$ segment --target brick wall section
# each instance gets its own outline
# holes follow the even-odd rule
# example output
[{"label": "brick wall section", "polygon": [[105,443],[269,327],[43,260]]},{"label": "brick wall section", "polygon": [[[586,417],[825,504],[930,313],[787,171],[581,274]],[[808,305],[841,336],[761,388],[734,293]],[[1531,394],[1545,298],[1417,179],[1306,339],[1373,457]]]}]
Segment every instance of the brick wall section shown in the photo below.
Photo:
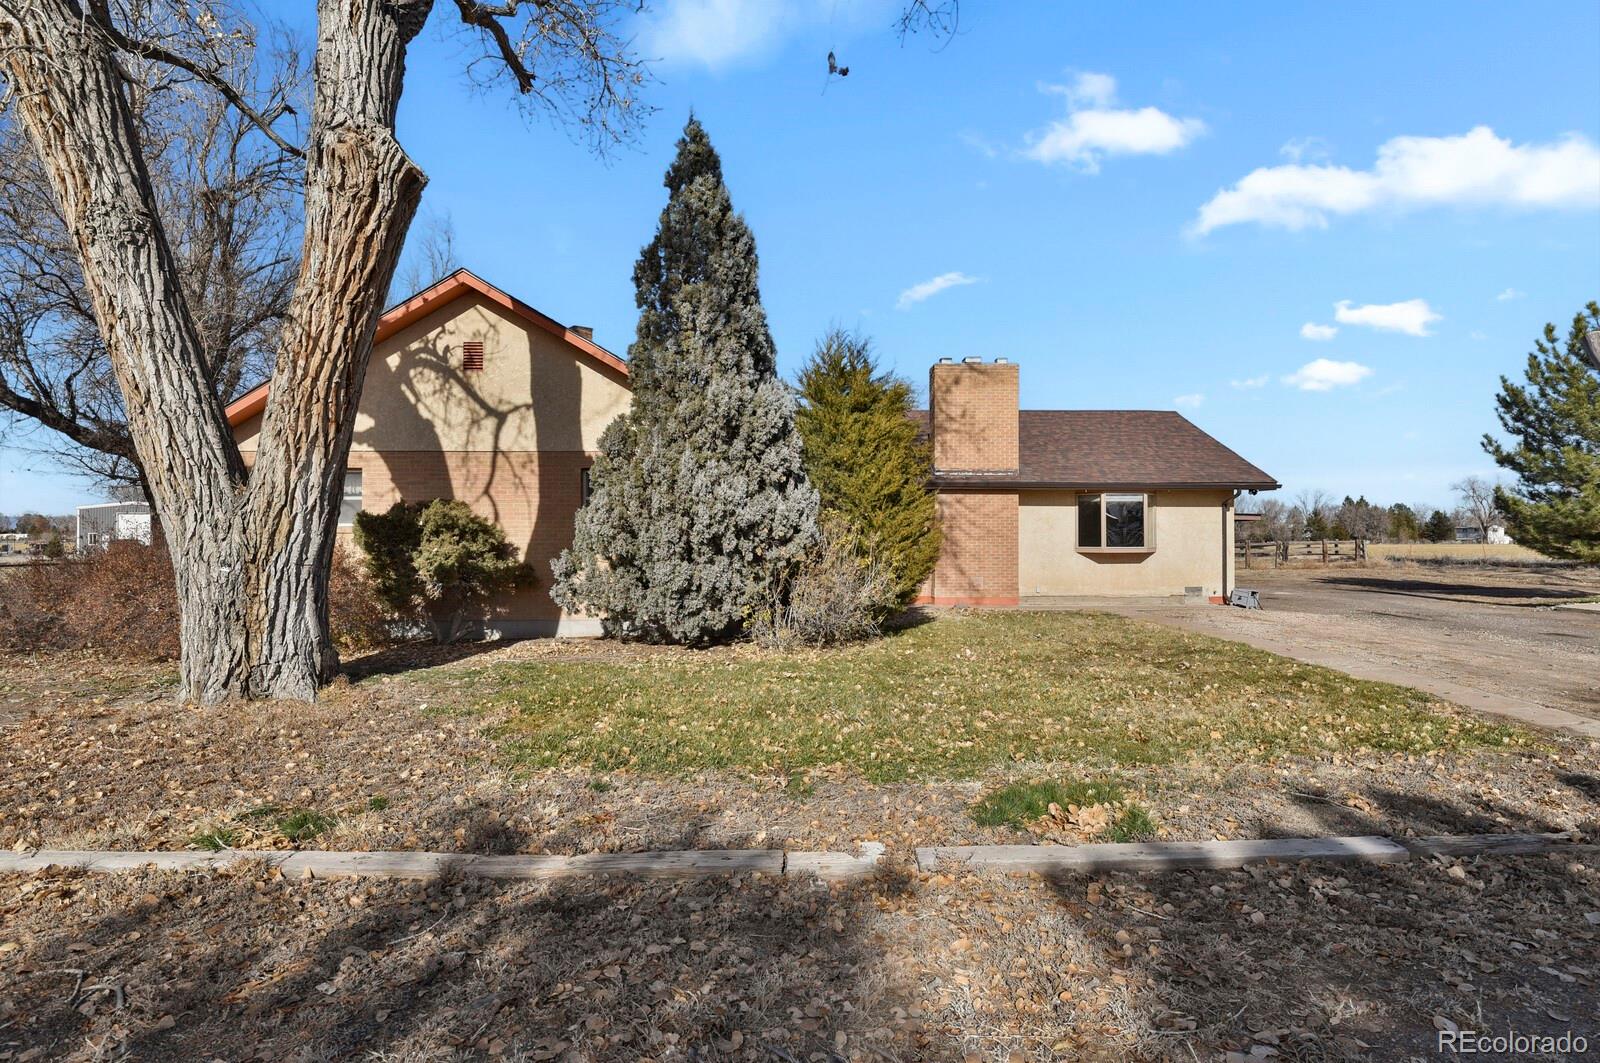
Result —
[{"label": "brick wall section", "polygon": [[1019,461],[1019,372],[1016,363],[950,363],[935,363],[930,370],[929,396],[934,465],[936,472],[1017,472]]},{"label": "brick wall section", "polygon": [[956,605],[1009,607],[1018,605],[1018,497],[1015,492],[987,491],[939,491],[938,512],[943,531],[943,546],[934,572],[920,599],[938,605]]},{"label": "brick wall section", "polygon": [[[348,468],[362,470],[363,510],[380,513],[397,501],[417,501],[449,497],[466,502],[477,514],[495,521],[535,568],[537,585],[504,597],[495,604],[498,615],[517,620],[556,620],[562,613],[548,595],[553,578],[550,562],[572,542],[575,514],[581,499],[581,470],[591,465],[592,455],[579,451],[509,452],[351,451]],[[348,534],[341,528],[341,541]]]}]

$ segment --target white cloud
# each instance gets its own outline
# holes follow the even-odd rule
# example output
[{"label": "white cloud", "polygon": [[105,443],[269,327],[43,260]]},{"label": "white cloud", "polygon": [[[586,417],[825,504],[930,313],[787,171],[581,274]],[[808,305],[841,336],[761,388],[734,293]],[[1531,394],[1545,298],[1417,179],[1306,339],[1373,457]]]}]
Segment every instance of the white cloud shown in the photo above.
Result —
[{"label": "white cloud", "polygon": [[1263,374],[1258,376],[1242,379],[1230,380],[1230,386],[1237,389],[1256,389],[1265,386],[1268,382],[1270,378],[1268,374]]},{"label": "white cloud", "polygon": [[[866,0],[850,5],[828,5],[812,0],[660,0],[641,18],[639,36],[641,54],[670,63],[682,62],[718,70],[755,60],[772,52],[787,37],[810,31],[827,32],[829,44],[848,39],[860,31],[880,29],[889,8],[888,0]],[[841,52],[842,64],[849,58]]]},{"label": "white cloud", "polygon": [[1481,125],[1462,135],[1447,137],[1396,136],[1380,146],[1372,169],[1354,170],[1343,166],[1292,164],[1258,168],[1204,204],[1191,228],[1198,236],[1229,225],[1251,222],[1293,230],[1327,227],[1329,215],[1346,215],[1379,208],[1410,209],[1443,205],[1475,206],[1500,205],[1525,208],[1600,207],[1600,147],[1577,133],[1549,143],[1516,145]]},{"label": "white cloud", "polygon": [[1338,334],[1338,327],[1307,322],[1301,326],[1299,333],[1302,338],[1314,341],[1330,341]]},{"label": "white cloud", "polygon": [[1070,85],[1040,84],[1041,91],[1066,97],[1069,114],[1028,135],[1023,156],[1045,164],[1065,163],[1088,173],[1096,173],[1105,156],[1141,154],[1166,154],[1184,147],[1207,130],[1199,119],[1176,118],[1150,105],[1136,110],[1115,107],[1115,78],[1103,73],[1080,73]]},{"label": "white cloud", "polygon": [[786,5],[768,0],[678,0],[649,17],[643,35],[642,52],[668,61],[683,60],[718,69],[766,50],[780,35],[789,17]]},{"label": "white cloud", "polygon": [[1041,91],[1064,95],[1075,109],[1084,108],[1108,108],[1115,102],[1116,82],[1114,77],[1105,73],[1081,72],[1070,85],[1040,84]]},{"label": "white cloud", "polygon": [[1525,297],[1525,293],[1517,289],[1508,287],[1496,296],[1496,300],[1501,302],[1516,300]]},{"label": "white cloud", "polygon": [[981,134],[967,129],[958,134],[959,139],[965,144],[981,154],[986,158],[992,159],[997,157],[1000,152],[996,145]]},{"label": "white cloud", "polygon": [[1205,400],[1205,395],[1201,393],[1192,393],[1175,397],[1173,400],[1174,405],[1181,407],[1191,408],[1197,408],[1202,405]]},{"label": "white cloud", "polygon": [[1293,138],[1280,148],[1280,154],[1296,163],[1325,161],[1330,155],[1327,142],[1318,137]]},{"label": "white cloud", "polygon": [[951,288],[979,283],[979,278],[957,271],[942,274],[915,285],[903,291],[898,298],[896,307],[902,310]]},{"label": "white cloud", "polygon": [[1373,304],[1354,306],[1347,299],[1335,304],[1335,318],[1339,323],[1364,326],[1384,331],[1394,331],[1420,337],[1431,335],[1427,326],[1442,319],[1422,298],[1389,304]]},{"label": "white cloud", "polygon": [[1283,377],[1282,382],[1286,385],[1306,391],[1327,391],[1336,387],[1354,385],[1373,373],[1369,367],[1353,362],[1343,362],[1320,358],[1304,365],[1294,373]]}]

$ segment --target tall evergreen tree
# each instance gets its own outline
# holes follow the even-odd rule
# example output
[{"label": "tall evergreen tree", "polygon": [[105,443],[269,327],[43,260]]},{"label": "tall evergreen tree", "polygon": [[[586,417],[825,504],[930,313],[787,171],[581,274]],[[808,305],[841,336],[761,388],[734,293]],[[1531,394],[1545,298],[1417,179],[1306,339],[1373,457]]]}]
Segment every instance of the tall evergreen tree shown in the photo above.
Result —
[{"label": "tall evergreen tree", "polygon": [[611,633],[650,640],[702,644],[735,636],[816,538],[817,495],[804,475],[791,391],[777,378],[775,350],[759,295],[755,241],[743,218],[733,210],[716,152],[700,122],[691,115],[664,183],[670,194],[653,241],[644,249],[634,271],[639,322],[629,353],[633,400],[631,410],[606,428],[591,475],[591,498],[578,515],[574,544],[556,561],[553,596],[562,606],[601,616]]},{"label": "tall evergreen tree", "polygon": [[1499,422],[1515,442],[1508,447],[1486,433],[1482,446],[1499,464],[1519,477],[1513,489],[1496,488],[1495,505],[1506,517],[1512,539],[1549,556],[1593,562],[1600,561],[1600,377],[1586,356],[1585,333],[1600,328],[1600,304],[1592,301],[1574,317],[1564,346],[1559,343],[1555,326],[1549,323],[1527,362],[1525,387],[1501,377],[1501,391],[1496,400]]},{"label": "tall evergreen tree", "polygon": [[825,336],[800,374],[800,404],[796,418],[802,437],[806,472],[818,491],[823,511],[840,515],[857,536],[861,549],[888,569],[894,584],[896,606],[909,605],[937,562],[941,539],[931,487],[931,452],[910,417],[914,397],[909,383],[891,374],[876,372],[869,341],[835,328]]}]

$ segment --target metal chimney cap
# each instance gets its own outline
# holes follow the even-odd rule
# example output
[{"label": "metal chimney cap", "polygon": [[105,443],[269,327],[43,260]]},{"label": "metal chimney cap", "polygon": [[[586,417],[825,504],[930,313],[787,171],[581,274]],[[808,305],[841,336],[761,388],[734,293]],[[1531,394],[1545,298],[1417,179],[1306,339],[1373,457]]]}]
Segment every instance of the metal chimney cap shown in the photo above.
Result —
[{"label": "metal chimney cap", "polygon": [[968,356],[963,359],[963,363],[970,365],[982,364],[982,358],[978,356]]},{"label": "metal chimney cap", "polygon": [[1008,364],[1008,359],[1004,357],[998,357],[994,359],[994,364]]},{"label": "metal chimney cap", "polygon": [[949,357],[942,357],[938,360],[938,364],[953,364],[953,358]]}]

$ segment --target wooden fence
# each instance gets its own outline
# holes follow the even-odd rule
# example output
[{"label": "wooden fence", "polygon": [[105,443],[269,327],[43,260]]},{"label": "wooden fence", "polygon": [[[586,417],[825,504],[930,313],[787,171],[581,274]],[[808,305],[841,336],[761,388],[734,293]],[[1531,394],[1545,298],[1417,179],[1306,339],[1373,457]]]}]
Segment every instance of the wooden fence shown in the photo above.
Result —
[{"label": "wooden fence", "polygon": [[1327,565],[1365,562],[1367,558],[1367,543],[1365,539],[1325,540],[1277,540],[1253,541],[1237,540],[1235,544],[1235,558],[1240,568],[1271,567],[1293,564],[1316,564]]}]

